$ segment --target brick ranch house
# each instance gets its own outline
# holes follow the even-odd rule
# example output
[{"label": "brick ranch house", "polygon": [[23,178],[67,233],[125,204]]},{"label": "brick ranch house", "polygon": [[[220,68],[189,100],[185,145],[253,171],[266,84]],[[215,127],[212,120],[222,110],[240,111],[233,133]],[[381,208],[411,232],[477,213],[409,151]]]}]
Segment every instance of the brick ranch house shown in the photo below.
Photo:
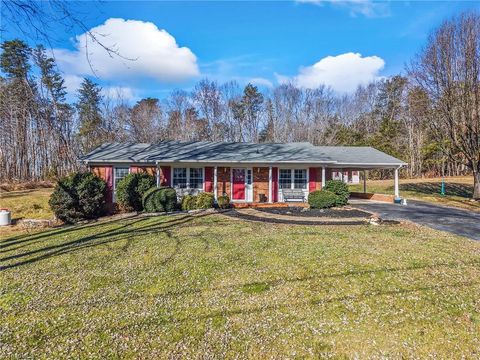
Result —
[{"label": "brick ranch house", "polygon": [[399,198],[398,181],[398,169],[407,164],[402,161],[370,147],[317,146],[304,142],[282,144],[278,143],[238,143],[193,141],[189,142],[167,141],[155,144],[139,143],[107,143],[100,146],[80,159],[89,169],[107,182],[108,186],[107,203],[115,202],[115,190],[117,182],[129,173],[146,172],[156,177],[158,186],[172,186],[180,196],[187,193],[194,194],[202,191],[213,192],[215,196],[228,195],[233,203],[257,203],[264,202],[273,203],[293,200],[304,201],[310,192],[321,189],[327,180],[334,178],[347,179],[358,179],[359,171],[371,169],[394,169],[395,196]]}]

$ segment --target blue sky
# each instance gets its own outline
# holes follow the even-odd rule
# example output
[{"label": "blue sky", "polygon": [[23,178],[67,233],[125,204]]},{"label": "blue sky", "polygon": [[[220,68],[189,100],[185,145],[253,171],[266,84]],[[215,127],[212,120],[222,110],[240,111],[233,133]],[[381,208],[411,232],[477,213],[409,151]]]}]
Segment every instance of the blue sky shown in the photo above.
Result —
[{"label": "blue sky", "polygon": [[[188,90],[200,79],[207,77],[220,82],[236,79],[242,86],[250,81],[266,89],[286,81],[291,81],[303,87],[315,87],[324,83],[340,93],[352,91],[358,84],[404,71],[404,66],[426,41],[429,31],[440,24],[444,19],[468,9],[480,9],[479,2],[393,2],[303,0],[291,1],[236,2],[232,1],[197,2],[145,2],[137,1],[85,2],[76,5],[85,16],[87,27],[104,35],[103,42],[117,46],[120,53],[131,60],[111,59],[90,43],[89,50],[96,77],[87,65],[81,32],[73,34],[61,28],[55,29],[55,56],[72,92],[83,76],[91,76],[111,93],[119,92],[131,101],[144,97],[164,97],[173,89],[180,88]],[[5,33],[3,38],[11,38],[17,35],[13,31]]]}]

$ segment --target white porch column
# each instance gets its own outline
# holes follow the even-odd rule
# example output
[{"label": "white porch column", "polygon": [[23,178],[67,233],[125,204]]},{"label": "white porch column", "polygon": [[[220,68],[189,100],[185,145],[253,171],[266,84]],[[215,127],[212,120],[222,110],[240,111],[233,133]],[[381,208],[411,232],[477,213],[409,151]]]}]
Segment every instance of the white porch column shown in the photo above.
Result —
[{"label": "white porch column", "polygon": [[156,181],[157,187],[160,187],[160,170],[159,165],[160,164],[156,163]]},{"label": "white porch column", "polygon": [[217,186],[218,188],[217,183],[218,183],[217,180],[217,166],[215,166],[214,169],[214,197],[215,201],[216,201],[218,197]]},{"label": "white porch column", "polygon": [[325,186],[326,178],[326,171],[324,165],[322,168],[322,186],[321,184],[322,190]]},{"label": "white porch column", "polygon": [[399,198],[399,171],[398,173],[399,168],[395,168],[394,175],[394,184],[395,198]]},{"label": "white porch column", "polygon": [[367,170],[363,170],[363,193],[366,193],[366,184]]},{"label": "white porch column", "polygon": [[270,165],[269,170],[269,189],[268,202],[271,203],[272,203],[272,168]]}]

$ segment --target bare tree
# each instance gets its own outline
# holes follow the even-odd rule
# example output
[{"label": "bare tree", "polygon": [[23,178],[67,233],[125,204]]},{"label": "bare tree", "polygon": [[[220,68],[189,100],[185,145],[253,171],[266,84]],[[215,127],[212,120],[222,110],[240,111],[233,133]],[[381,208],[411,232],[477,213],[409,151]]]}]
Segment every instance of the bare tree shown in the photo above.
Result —
[{"label": "bare tree", "polygon": [[434,114],[431,118],[430,127],[439,144],[443,145],[444,154],[454,161],[460,161],[472,170],[474,178],[474,189],[473,198],[480,201],[480,15],[476,13],[466,13],[446,21],[436,30],[429,37],[428,43],[409,67],[409,74],[418,86],[428,94],[432,102]]}]

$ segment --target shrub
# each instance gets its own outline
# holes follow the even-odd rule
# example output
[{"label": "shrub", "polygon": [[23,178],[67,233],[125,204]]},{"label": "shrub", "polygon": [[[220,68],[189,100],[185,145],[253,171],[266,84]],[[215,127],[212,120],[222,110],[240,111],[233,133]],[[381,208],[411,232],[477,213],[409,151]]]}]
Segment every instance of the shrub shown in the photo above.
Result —
[{"label": "shrub", "polygon": [[170,212],[176,210],[177,206],[177,196],[176,192],[173,188],[169,187],[161,187],[159,188],[152,188],[145,193],[143,197],[143,209],[147,212]]},{"label": "shrub", "polygon": [[342,206],[347,204],[350,194],[349,190],[348,185],[343,182],[344,181],[336,180],[330,180],[326,182],[324,189],[333,192],[337,197],[336,206]]},{"label": "shrub", "polygon": [[206,209],[213,208],[215,199],[214,198],[214,194],[210,192],[201,192],[201,193],[197,195],[196,204],[196,208],[199,209]]},{"label": "shrub", "polygon": [[74,173],[59,180],[49,200],[49,206],[55,214],[57,218],[67,223],[74,223],[80,220],[96,218],[104,213],[105,207],[105,201],[106,183],[95,175],[91,173],[87,172],[85,173]]},{"label": "shrub", "polygon": [[308,202],[311,208],[315,209],[319,209],[330,208],[336,205],[337,197],[333,192],[326,190],[318,190],[311,192],[308,196]]},{"label": "shrub", "polygon": [[183,195],[181,206],[182,210],[186,210],[186,211],[195,209],[196,207],[197,200],[197,196],[191,195],[185,195],[184,197]]},{"label": "shrub", "polygon": [[143,209],[142,202],[143,195],[150,189],[154,187],[156,182],[154,177],[145,173],[133,173],[129,174],[119,181],[116,187],[116,201],[120,207],[122,209],[126,211],[140,211]]},{"label": "shrub", "polygon": [[226,195],[218,197],[217,202],[219,208],[222,209],[226,209],[230,207],[230,198]]}]

